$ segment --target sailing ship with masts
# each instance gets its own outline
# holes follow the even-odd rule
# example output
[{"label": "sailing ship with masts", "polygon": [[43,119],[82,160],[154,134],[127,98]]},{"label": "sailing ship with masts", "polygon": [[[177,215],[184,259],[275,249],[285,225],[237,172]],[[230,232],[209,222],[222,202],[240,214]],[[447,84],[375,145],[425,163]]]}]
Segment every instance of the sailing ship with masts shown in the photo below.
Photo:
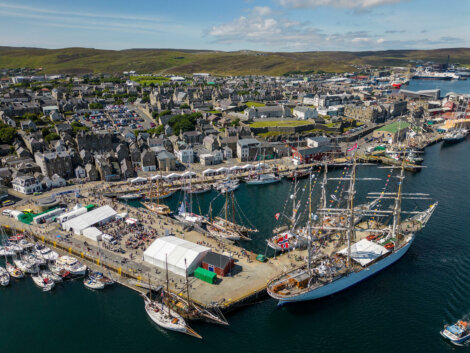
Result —
[{"label": "sailing ship with masts", "polygon": [[171,215],[171,209],[167,205],[160,203],[160,200],[167,198],[174,194],[177,191],[173,190],[168,190],[164,188],[162,182],[161,183],[162,178],[157,178],[154,183],[151,179],[150,189],[145,201],[142,202],[143,206],[150,211],[160,215]]},{"label": "sailing ship with masts", "polygon": [[221,210],[218,216],[213,217],[212,206],[214,200],[212,200],[209,206],[209,217],[206,226],[207,231],[213,236],[220,238],[231,240],[250,240],[249,234],[258,232],[257,228],[241,225],[236,218],[238,213],[240,219],[242,218],[243,223],[249,224],[249,220],[245,217],[241,208],[238,204],[234,195],[234,191],[224,194],[225,199],[223,208]]},{"label": "sailing ship with masts", "polygon": [[[349,184],[346,208],[320,208],[317,212],[321,216],[319,222],[314,222],[311,216],[307,225],[309,237],[307,256],[305,265],[276,277],[269,281],[267,288],[268,294],[281,304],[311,300],[331,295],[351,287],[384,269],[396,262],[409,250],[416,236],[417,232],[424,228],[437,206],[437,202],[430,205],[428,209],[422,211],[404,212],[401,208],[402,198],[421,199],[429,199],[427,194],[403,194],[402,185],[405,178],[404,173],[405,164],[403,160],[398,178],[398,191],[393,193],[369,193],[368,197],[376,199],[379,194],[384,199],[390,199],[394,201],[393,210],[363,210],[359,216],[354,206],[355,197],[356,165],[355,158],[348,178]],[[330,215],[345,217],[345,224],[334,226],[324,225],[321,220]],[[374,217],[393,216],[392,224],[379,223]],[[414,214],[410,218],[401,221],[401,213]],[[367,222],[356,223],[356,217],[367,218]]]},{"label": "sailing ship with masts", "polygon": [[[152,300],[152,292],[151,288],[149,292],[150,296],[143,295],[145,306],[145,310],[152,321],[161,327],[170,330],[188,334],[199,339],[203,338],[189,326],[181,315],[175,311],[171,309],[171,305],[167,305],[165,301],[170,304],[172,302],[168,300],[164,300],[165,294],[162,288],[161,295],[161,301],[159,302]],[[166,260],[166,292],[170,294],[169,288],[168,265]],[[149,279],[149,289],[151,287]]]}]

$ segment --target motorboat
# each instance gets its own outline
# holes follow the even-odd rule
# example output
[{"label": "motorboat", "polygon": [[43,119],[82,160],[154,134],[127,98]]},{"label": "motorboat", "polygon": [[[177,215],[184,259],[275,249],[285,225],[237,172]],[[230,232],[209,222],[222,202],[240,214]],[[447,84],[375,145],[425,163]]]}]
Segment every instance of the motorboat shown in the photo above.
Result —
[{"label": "motorboat", "polygon": [[40,244],[36,244],[34,247],[34,251],[37,257],[44,259],[42,260],[50,261],[54,261],[58,259],[59,255],[58,253],[45,246]]},{"label": "motorboat", "polygon": [[35,284],[44,291],[50,291],[55,286],[55,282],[51,279],[45,274],[39,273],[39,274],[31,276],[32,279]]},{"label": "motorboat", "polygon": [[13,260],[14,265],[26,274],[35,274],[39,272],[39,269],[36,263],[31,263],[28,261],[21,259],[18,258]]},{"label": "motorboat", "polygon": [[268,174],[260,174],[248,177],[244,179],[245,183],[248,185],[260,185],[267,184],[276,183],[281,181],[281,178],[272,173]]},{"label": "motorboat", "polygon": [[469,327],[470,323],[460,320],[456,323],[451,325],[445,325],[443,330],[440,332],[443,337],[448,340],[452,343],[456,345],[462,345],[470,339],[470,332]]},{"label": "motorboat", "polygon": [[24,251],[32,249],[34,247],[34,243],[30,242],[25,239],[22,239],[18,241],[18,244],[22,249]]},{"label": "motorboat", "polygon": [[69,271],[72,276],[79,276],[84,275],[86,274],[87,266],[81,263],[76,259],[73,257],[65,255],[60,257],[56,260],[56,264],[68,271]]},{"label": "motorboat", "polygon": [[102,282],[100,282],[89,277],[87,278],[85,278],[83,282],[85,286],[85,287],[96,290],[100,290],[105,288],[105,284]]}]

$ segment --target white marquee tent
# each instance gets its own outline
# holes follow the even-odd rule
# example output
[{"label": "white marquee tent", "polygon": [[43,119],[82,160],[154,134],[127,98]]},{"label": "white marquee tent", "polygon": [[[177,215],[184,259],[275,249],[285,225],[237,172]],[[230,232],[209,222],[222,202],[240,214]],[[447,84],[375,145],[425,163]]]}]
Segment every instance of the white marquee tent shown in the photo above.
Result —
[{"label": "white marquee tent", "polygon": [[96,225],[100,225],[105,223],[115,218],[117,213],[114,209],[107,205],[100,207],[95,209],[91,211],[67,221],[62,224],[62,228],[67,231],[72,230],[74,231],[74,233],[79,235],[82,234],[83,230],[89,227]]},{"label": "white marquee tent", "polygon": [[168,270],[180,276],[185,276],[186,270],[188,274],[193,273],[196,268],[200,266],[202,260],[211,249],[173,236],[167,236],[165,237],[157,238],[147,249],[144,253],[144,261],[165,270],[166,260],[168,263]]},{"label": "white marquee tent", "polygon": [[[351,258],[362,266],[364,267],[376,259],[390,251],[384,247],[380,245],[366,239],[363,239],[356,243],[351,246]],[[338,252],[338,253],[346,256],[348,252],[348,248],[345,248]]]}]

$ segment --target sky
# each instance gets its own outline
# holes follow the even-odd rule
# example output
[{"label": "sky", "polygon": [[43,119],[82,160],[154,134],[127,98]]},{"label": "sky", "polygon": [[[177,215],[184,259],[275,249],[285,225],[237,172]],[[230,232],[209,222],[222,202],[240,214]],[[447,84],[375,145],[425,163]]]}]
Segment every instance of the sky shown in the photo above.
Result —
[{"label": "sky", "polygon": [[321,51],[330,50],[353,51],[395,49],[425,49],[459,47],[470,47],[470,0],[171,0],[82,0],[78,1],[62,0],[35,1],[27,0],[0,0],[0,45],[51,48],[82,47],[106,49],[153,48],[203,49],[230,51],[243,50],[278,51]]}]

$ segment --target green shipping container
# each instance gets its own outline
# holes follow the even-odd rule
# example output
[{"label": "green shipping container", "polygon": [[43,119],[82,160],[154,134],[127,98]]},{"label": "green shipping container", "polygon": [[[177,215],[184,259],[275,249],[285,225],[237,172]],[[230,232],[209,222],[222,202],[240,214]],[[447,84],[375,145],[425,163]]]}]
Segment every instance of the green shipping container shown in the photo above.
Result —
[{"label": "green shipping container", "polygon": [[195,277],[204,281],[211,284],[214,284],[217,277],[216,273],[209,271],[200,267],[199,267],[194,271],[194,275]]}]

